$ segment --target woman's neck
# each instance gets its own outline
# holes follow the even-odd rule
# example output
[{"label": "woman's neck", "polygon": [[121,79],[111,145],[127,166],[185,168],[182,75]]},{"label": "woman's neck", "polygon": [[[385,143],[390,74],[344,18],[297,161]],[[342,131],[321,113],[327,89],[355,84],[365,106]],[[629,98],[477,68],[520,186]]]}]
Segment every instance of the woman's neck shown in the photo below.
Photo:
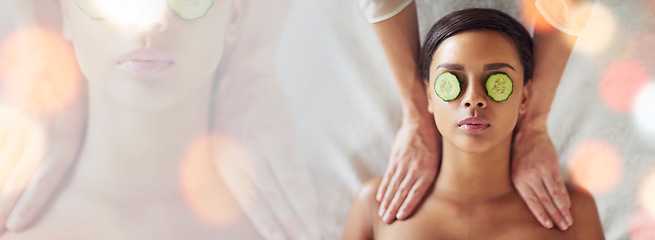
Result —
[{"label": "woman's neck", "polygon": [[178,192],[180,166],[186,153],[194,141],[209,131],[211,88],[211,81],[207,81],[209,86],[202,86],[196,91],[165,109],[158,111],[146,111],[132,110],[119,105],[93,87],[89,87],[89,111],[86,137],[74,175],[75,183],[81,184],[85,191],[94,191],[98,194],[114,196],[134,194],[135,198],[143,198],[138,195],[148,195],[153,198],[169,196]]},{"label": "woman's neck", "polygon": [[463,151],[444,139],[443,144],[441,167],[434,188],[434,193],[456,201],[469,203],[474,202],[491,200],[514,191],[510,175],[511,134],[509,137],[487,151],[476,153]]}]

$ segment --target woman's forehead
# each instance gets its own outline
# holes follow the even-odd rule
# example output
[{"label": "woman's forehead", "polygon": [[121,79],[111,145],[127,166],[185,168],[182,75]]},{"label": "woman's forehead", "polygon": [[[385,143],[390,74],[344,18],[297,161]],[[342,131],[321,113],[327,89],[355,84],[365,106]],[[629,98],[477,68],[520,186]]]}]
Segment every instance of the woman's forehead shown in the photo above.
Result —
[{"label": "woman's forehead", "polygon": [[466,65],[485,65],[491,63],[504,62],[516,67],[515,65],[520,65],[520,60],[516,48],[509,39],[499,32],[488,30],[477,30],[458,33],[444,40],[439,46],[434,54],[432,64],[448,63]]}]

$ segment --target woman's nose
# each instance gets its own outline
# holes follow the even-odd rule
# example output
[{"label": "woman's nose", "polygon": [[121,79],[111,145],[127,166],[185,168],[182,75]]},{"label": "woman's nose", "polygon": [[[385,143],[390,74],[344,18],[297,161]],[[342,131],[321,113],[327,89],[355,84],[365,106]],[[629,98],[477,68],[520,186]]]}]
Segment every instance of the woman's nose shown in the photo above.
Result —
[{"label": "woman's nose", "polygon": [[462,103],[465,108],[473,107],[486,108],[487,104],[487,100],[485,91],[481,85],[473,83],[475,82],[473,81],[469,81],[469,86],[467,87],[463,97]]},{"label": "woman's nose", "polygon": [[168,20],[169,11],[167,5],[167,1],[157,0],[138,0],[126,5],[124,9],[116,17],[116,21],[117,21],[128,29],[144,32],[161,32],[166,30],[168,26]]},{"label": "woman's nose", "polygon": [[135,30],[143,32],[156,33],[165,31],[168,27],[168,16],[164,14],[160,15],[153,15],[154,16],[145,17],[140,19],[136,19],[132,24]]},{"label": "woman's nose", "polygon": [[153,44],[154,39],[158,35],[157,33],[163,32],[168,28],[166,19],[164,19],[159,21],[153,22],[145,29],[140,30],[140,34],[141,36],[140,38],[142,43],[144,47],[151,47]]},{"label": "woman's nose", "polygon": [[166,30],[168,26],[168,22],[166,18],[165,17],[157,21],[152,23],[151,26],[151,30],[157,32],[162,32]]}]

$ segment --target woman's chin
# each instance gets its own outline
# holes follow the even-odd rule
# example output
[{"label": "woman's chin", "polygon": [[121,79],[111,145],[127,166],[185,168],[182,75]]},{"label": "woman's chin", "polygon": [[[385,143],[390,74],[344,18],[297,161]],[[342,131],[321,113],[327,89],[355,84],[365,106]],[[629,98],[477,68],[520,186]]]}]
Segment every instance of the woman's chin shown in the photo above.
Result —
[{"label": "woman's chin", "polygon": [[492,144],[487,140],[477,137],[467,137],[464,139],[459,139],[455,144],[456,147],[463,152],[477,154],[479,154],[487,152],[492,148]]},{"label": "woman's chin", "polygon": [[139,96],[131,97],[122,96],[120,97],[110,97],[112,102],[121,108],[135,112],[151,113],[155,113],[164,111],[171,108],[178,102],[180,102],[180,99],[176,99],[171,96],[167,97],[153,98],[137,97]]}]

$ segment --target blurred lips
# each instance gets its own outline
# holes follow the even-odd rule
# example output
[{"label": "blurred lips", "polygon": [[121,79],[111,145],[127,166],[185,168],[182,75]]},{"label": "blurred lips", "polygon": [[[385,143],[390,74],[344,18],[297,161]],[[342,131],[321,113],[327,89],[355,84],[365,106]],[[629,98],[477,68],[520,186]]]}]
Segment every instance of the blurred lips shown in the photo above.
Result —
[{"label": "blurred lips", "polygon": [[471,117],[462,120],[459,122],[458,127],[468,132],[474,133],[481,132],[487,129],[490,125],[489,121],[483,118],[477,117]]},{"label": "blurred lips", "polygon": [[174,62],[172,56],[165,52],[157,49],[151,48],[140,48],[131,51],[123,55],[119,58],[117,63],[119,67],[129,72],[140,74],[152,74],[160,72],[170,67]]}]

